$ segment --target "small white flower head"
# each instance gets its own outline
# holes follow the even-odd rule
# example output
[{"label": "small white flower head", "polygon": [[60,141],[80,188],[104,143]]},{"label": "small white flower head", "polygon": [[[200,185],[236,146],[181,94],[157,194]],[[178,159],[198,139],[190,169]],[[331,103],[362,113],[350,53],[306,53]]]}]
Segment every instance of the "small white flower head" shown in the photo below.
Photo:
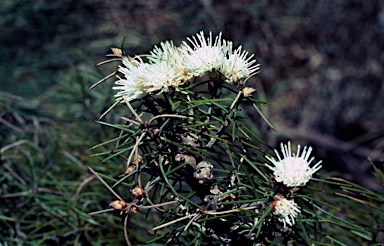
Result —
[{"label": "small white flower head", "polygon": [[170,87],[176,87],[175,80],[177,76],[177,72],[171,64],[165,61],[161,62],[151,63],[146,65],[146,71],[145,76],[143,76],[145,82],[143,83],[145,87],[146,92],[151,93],[157,92],[158,93],[164,92],[168,92]]},{"label": "small white flower head", "polygon": [[154,62],[164,61],[179,62],[178,60],[179,56],[180,56],[179,51],[174,45],[172,41],[166,41],[160,43],[160,47],[156,46],[153,49],[148,57],[148,59]]},{"label": "small white flower head", "polygon": [[130,60],[131,59],[127,57],[123,57],[122,61],[124,66],[119,66],[118,71],[124,75],[124,79],[117,76],[118,80],[114,83],[118,86],[113,87],[114,90],[121,90],[116,93],[115,97],[119,100],[124,101],[121,99],[126,98],[128,101],[145,96],[146,94],[144,87],[140,80],[138,79],[139,75],[143,73],[144,67],[142,60],[138,58]]},{"label": "small white flower head", "polygon": [[278,220],[284,224],[284,228],[287,228],[287,224],[292,227],[295,223],[295,220],[300,210],[299,206],[295,203],[293,199],[289,200],[280,195],[276,195],[275,198],[274,202],[272,203],[273,213],[274,215],[278,216]]},{"label": "small white flower head", "polygon": [[129,101],[140,98],[144,96],[149,93],[157,93],[164,92],[168,91],[170,86],[173,86],[173,79],[175,76],[175,72],[169,64],[165,62],[160,62],[144,63],[140,57],[135,57],[134,59],[126,57],[123,57],[123,66],[119,66],[118,71],[123,74],[125,78],[120,78],[118,75],[118,80],[114,83],[119,86],[112,87],[115,90],[121,90],[115,95],[119,101],[123,98],[127,99]]},{"label": "small white flower head", "polygon": [[[242,50],[241,46],[233,51],[233,47],[232,42],[223,40],[221,33],[213,39],[211,31],[206,39],[203,31],[190,38],[186,38],[190,42],[190,46],[186,41],[179,47],[175,47],[171,41],[162,42],[159,46],[155,46],[149,55],[143,55],[130,58],[123,56],[122,63],[118,70],[124,77],[117,76],[116,86],[112,89],[119,90],[116,94],[117,100],[125,99],[129,101],[140,98],[148,94],[166,92],[171,88],[178,90],[179,86],[184,84],[195,77],[200,77],[205,75],[214,76],[218,71],[226,77],[225,81],[237,83],[239,79],[251,76],[255,74],[260,67],[253,58],[253,55],[248,57],[248,52]],[[148,62],[144,62],[141,57],[146,57]]]},{"label": "small white flower head", "polygon": [[209,37],[206,39],[202,30],[200,33],[196,34],[196,37],[188,38],[187,39],[192,45],[192,47],[185,42],[183,42],[182,50],[184,54],[184,64],[189,73],[194,76],[198,77],[215,72],[219,71],[223,63],[227,58],[227,43],[221,39],[221,33],[216,37],[213,43],[212,33],[210,31]]},{"label": "small white flower head", "polygon": [[184,54],[182,53],[180,48],[174,46],[172,41],[168,41],[160,43],[160,47],[156,46],[154,48],[150,53],[148,60],[152,63],[165,63],[168,70],[172,70],[173,78],[169,78],[169,85],[176,88],[180,85],[184,84],[192,78],[192,75],[189,75],[186,68],[183,63],[184,59]]},{"label": "small white flower head", "polygon": [[242,46],[240,46],[232,53],[232,43],[228,41],[228,48],[229,56],[222,65],[220,70],[226,78],[226,82],[232,82],[233,75],[235,74],[239,79],[248,77],[256,74],[260,67],[260,65],[256,64],[256,60],[252,59],[254,55],[250,55],[247,59],[248,52],[244,50],[242,52]]},{"label": "small white flower head", "polygon": [[290,142],[286,145],[281,144],[281,150],[283,154],[283,160],[280,156],[276,149],[275,151],[278,161],[268,156],[265,157],[273,163],[274,167],[266,164],[267,167],[272,170],[274,175],[277,182],[281,182],[288,187],[304,186],[311,178],[313,174],[321,168],[320,161],[310,168],[310,164],[314,160],[314,156],[309,160],[312,149],[311,147],[308,148],[305,146],[301,154],[300,151],[300,145],[298,145],[298,149],[296,154],[292,154],[291,149]]},{"label": "small white flower head", "polygon": [[253,55],[248,56],[248,52],[243,50],[241,46],[234,50],[233,49],[233,42],[224,40],[221,37],[221,33],[216,37],[214,43],[211,31],[207,40],[202,31],[194,37],[187,39],[193,46],[189,46],[186,42],[183,42],[184,64],[190,74],[197,77],[216,72],[222,73],[225,77],[225,81],[231,83],[234,75],[239,79],[248,77],[256,74],[259,69],[259,64],[256,64],[256,60],[252,59]]}]

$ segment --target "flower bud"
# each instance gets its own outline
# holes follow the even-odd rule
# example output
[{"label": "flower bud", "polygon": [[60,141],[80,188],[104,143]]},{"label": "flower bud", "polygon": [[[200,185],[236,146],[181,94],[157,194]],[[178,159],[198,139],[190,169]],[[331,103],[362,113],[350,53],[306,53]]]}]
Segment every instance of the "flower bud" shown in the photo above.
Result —
[{"label": "flower bud", "polygon": [[239,77],[236,73],[235,71],[232,75],[232,79],[235,84],[238,84],[240,82],[240,78]]},{"label": "flower bud", "polygon": [[140,199],[141,198],[144,196],[144,191],[143,189],[139,187],[135,187],[132,191],[132,195],[136,198]]},{"label": "flower bud", "polygon": [[114,208],[116,210],[126,210],[128,207],[128,203],[125,202],[121,200],[116,200],[112,202],[108,205]]},{"label": "flower bud", "polygon": [[111,49],[113,53],[116,57],[122,57],[123,53],[123,51],[121,49],[117,48],[111,48]]},{"label": "flower bud", "polygon": [[249,87],[245,87],[242,91],[244,97],[248,97],[252,96],[252,93],[256,91],[256,89]]},{"label": "flower bud", "polygon": [[129,165],[125,172],[125,174],[128,174],[136,170],[136,165]]}]

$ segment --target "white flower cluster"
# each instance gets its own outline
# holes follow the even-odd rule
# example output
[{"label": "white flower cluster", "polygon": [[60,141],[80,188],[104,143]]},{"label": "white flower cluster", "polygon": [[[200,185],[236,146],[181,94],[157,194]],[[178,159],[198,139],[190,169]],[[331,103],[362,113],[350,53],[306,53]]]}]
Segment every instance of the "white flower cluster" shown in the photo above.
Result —
[{"label": "white flower cluster", "polygon": [[281,148],[283,155],[283,160],[280,156],[279,153],[275,150],[278,160],[276,160],[268,156],[265,157],[273,163],[274,167],[267,164],[265,165],[272,170],[274,175],[277,182],[281,182],[288,187],[304,186],[312,177],[313,174],[321,168],[320,161],[310,168],[310,164],[314,158],[309,159],[312,150],[311,146],[310,148],[305,147],[302,153],[300,155],[300,144],[298,147],[297,154],[292,154],[290,143],[290,142],[286,145],[281,144]]},{"label": "white flower cluster", "polygon": [[275,195],[275,201],[273,204],[273,214],[277,216],[278,216],[278,220],[284,224],[284,228],[287,228],[287,224],[292,227],[295,223],[295,219],[300,211],[299,206],[295,203],[293,199],[291,200],[286,199],[282,196],[277,195],[276,197]]},{"label": "white flower cluster", "polygon": [[249,56],[247,51],[243,51],[241,46],[234,50],[232,42],[223,40],[220,33],[213,41],[212,32],[207,39],[202,31],[191,38],[187,38],[189,42],[183,42],[181,46],[176,48],[171,41],[161,42],[160,47],[156,46],[147,56],[148,62],[144,62],[140,55],[133,58],[123,56],[122,61],[122,66],[119,66],[118,70],[124,77],[117,77],[116,86],[112,89],[119,90],[116,95],[118,100],[125,99],[129,101],[135,99],[140,98],[148,94],[166,92],[171,88],[178,89],[179,86],[184,84],[194,78],[219,72],[225,76],[225,81],[231,83],[235,75],[237,79],[247,78],[257,73],[259,66],[253,58],[253,55]]}]

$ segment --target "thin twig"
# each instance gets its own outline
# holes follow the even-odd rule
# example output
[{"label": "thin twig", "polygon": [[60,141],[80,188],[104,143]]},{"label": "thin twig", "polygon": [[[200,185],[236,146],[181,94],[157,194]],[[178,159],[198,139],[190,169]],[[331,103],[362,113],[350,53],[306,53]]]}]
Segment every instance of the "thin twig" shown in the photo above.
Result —
[{"label": "thin twig", "polygon": [[100,210],[102,211],[97,211],[89,213],[87,214],[91,216],[94,215],[99,214],[107,212],[110,212],[116,210],[113,208],[109,208],[111,209]]},{"label": "thin twig", "polygon": [[[194,110],[192,107],[189,111],[188,109],[188,114],[190,117],[194,117]],[[191,99],[189,94],[188,93],[186,97],[188,102],[191,102]]]},{"label": "thin twig", "polygon": [[96,65],[96,66],[100,66],[111,62],[117,61],[121,61],[123,59],[121,58],[113,58],[115,59],[110,59],[99,63],[97,64]]},{"label": "thin twig", "polygon": [[26,196],[37,193],[38,192],[50,193],[58,195],[62,195],[62,193],[57,191],[45,188],[42,188],[38,187],[36,188],[35,188],[20,192],[12,193],[5,194],[0,196],[0,198],[6,198],[17,197]]},{"label": "thin twig", "polygon": [[233,109],[238,101],[242,94],[242,91],[239,91],[235,99],[232,103],[230,107],[230,110],[234,110]]},{"label": "thin twig", "polygon": [[129,122],[129,123],[139,125],[140,127],[140,123],[134,120],[129,119],[125,117],[119,117],[122,119]]},{"label": "thin twig", "polygon": [[260,208],[260,205],[255,205],[257,206],[246,207],[235,209],[223,211],[218,212],[214,211],[206,211],[205,214],[212,215],[217,215],[231,213],[238,212],[242,212],[244,210],[251,210],[255,209]]},{"label": "thin twig", "polygon": [[[218,215],[236,212],[241,212],[245,210],[251,210],[256,209],[260,207],[260,205],[255,205],[257,206],[247,207],[241,208],[223,211],[218,212],[214,211],[205,211],[201,212],[204,214],[211,215]],[[153,231],[166,227],[175,223],[189,218],[194,217],[196,218],[196,214],[202,216],[198,213],[194,213],[194,214],[187,215],[183,217],[177,219],[151,229]]]},{"label": "thin twig", "polygon": [[157,178],[153,180],[148,182],[145,188],[146,192],[149,192],[154,187],[155,183],[159,181],[159,180],[162,178],[158,177]]},{"label": "thin twig", "polygon": [[124,96],[123,99],[130,110],[131,110],[132,114],[134,114],[136,118],[140,123],[143,122],[143,121],[137,113],[133,108],[128,99]]},{"label": "thin twig", "polygon": [[145,187],[144,191],[145,193],[147,202],[151,204],[155,209],[161,212],[166,212],[165,210],[161,209],[155,204],[152,201],[149,197],[149,193],[153,188],[156,182],[160,180],[160,177],[157,177],[157,178],[151,181],[149,181]]},{"label": "thin twig", "polygon": [[270,126],[272,130],[276,132],[275,128],[272,126],[272,125],[266,118],[261,111],[254,102],[253,105],[256,110],[265,122]]},{"label": "thin twig", "polygon": [[[140,123],[132,120],[125,117],[120,117],[124,120],[129,120],[130,123],[126,126],[130,127],[134,124],[140,125]],[[121,139],[117,140],[115,145],[115,149],[117,149],[120,144],[120,140]],[[120,134],[119,135],[120,138],[123,134],[124,132],[124,130],[121,130]],[[129,141],[130,138],[128,138],[124,141],[125,144],[128,140]],[[143,111],[139,116],[141,117],[144,113]]]},{"label": "thin twig", "polygon": [[341,196],[347,198],[358,202],[363,204],[367,204],[368,203],[364,201],[348,195],[339,193],[337,192],[335,192],[335,195]]},{"label": "thin twig", "polygon": [[184,226],[183,232],[185,232],[193,222],[199,219],[202,215],[200,214],[195,214],[197,215],[193,217],[185,227]]},{"label": "thin twig", "polygon": [[140,205],[136,205],[137,208],[144,209],[148,209],[160,207],[170,205],[181,202],[179,201],[175,200],[173,201],[166,202],[159,204],[153,204],[149,206]]},{"label": "thin twig", "polygon": [[75,194],[76,194],[76,198],[78,198],[80,194],[81,191],[86,184],[93,180],[95,176],[91,176],[89,177],[82,181],[82,182],[78,187]]},{"label": "thin twig", "polygon": [[135,155],[134,159],[136,163],[135,162],[137,172],[137,176],[138,184],[139,188],[142,188],[141,175],[141,169],[139,167],[139,163],[140,163],[138,159],[138,149],[137,147],[135,151]]},{"label": "thin twig", "polygon": [[15,126],[7,121],[0,117],[0,123],[4,124],[5,125],[19,133],[23,133],[23,130],[22,129]]},{"label": "thin twig", "polygon": [[116,197],[117,198],[122,201],[124,201],[109,185],[94,171],[91,167],[87,166],[94,175],[98,178],[101,183],[111,191],[111,193],[115,195]]},{"label": "thin twig", "polygon": [[99,118],[98,121],[99,121],[110,111],[119,103],[121,102],[121,100],[117,100],[114,104],[107,109]]},{"label": "thin twig", "polygon": [[199,219],[201,216],[201,214],[196,214],[188,223],[184,228],[183,230],[178,232],[169,239],[168,240],[166,243],[167,244],[169,243],[174,239],[178,237],[189,228],[191,224],[193,224],[195,220]]},{"label": "thin twig", "polygon": [[180,115],[164,114],[161,114],[163,115],[158,115],[149,120],[148,124],[149,122],[149,124],[158,118],[164,117],[173,118],[180,118],[184,119],[189,117]]},{"label": "thin twig", "polygon": [[[146,194],[146,198],[147,202],[151,204],[153,206],[150,206],[161,212],[165,213],[166,211],[163,209],[159,208],[159,206],[158,206],[159,204],[154,204],[149,197],[147,193]],[[149,205],[148,207],[150,207]]]},{"label": "thin twig", "polygon": [[158,230],[162,228],[166,227],[180,221],[193,217],[197,214],[195,213],[193,214],[187,215],[183,217],[177,219],[164,224],[156,227],[150,230],[154,231],[157,230]]},{"label": "thin twig", "polygon": [[3,148],[0,149],[0,153],[2,154],[3,153],[7,150],[9,149],[17,146],[28,142],[27,140],[21,140],[17,141],[13,143],[3,147]]},{"label": "thin twig", "polygon": [[[244,80],[243,84],[244,86],[246,82],[252,77],[258,74],[260,72],[258,71],[255,72],[251,74]],[[260,64],[259,65],[258,63],[257,68],[260,68]]]},{"label": "thin twig", "polygon": [[4,168],[6,168],[14,177],[15,178],[23,185],[26,186],[26,184],[25,180],[14,171],[8,164],[4,164]]},{"label": "thin twig", "polygon": [[116,71],[108,75],[94,84],[88,89],[91,90],[103,82],[107,80],[115,75],[116,75],[117,72]]},{"label": "thin twig", "polygon": [[238,99],[240,99],[242,94],[240,90],[232,104],[228,115],[225,119],[225,121],[221,126],[215,135],[215,137],[212,137],[208,144],[207,143],[206,148],[211,148],[215,143],[217,139],[218,138],[219,138],[225,129],[229,124],[229,122],[228,118],[232,118],[234,111],[236,111],[241,101]]},{"label": "thin twig", "polygon": [[[126,169],[128,168],[134,153],[135,153],[136,149],[141,141],[143,139],[147,132],[145,130],[138,139],[135,144],[127,160]],[[139,168],[138,165],[137,168]]]}]

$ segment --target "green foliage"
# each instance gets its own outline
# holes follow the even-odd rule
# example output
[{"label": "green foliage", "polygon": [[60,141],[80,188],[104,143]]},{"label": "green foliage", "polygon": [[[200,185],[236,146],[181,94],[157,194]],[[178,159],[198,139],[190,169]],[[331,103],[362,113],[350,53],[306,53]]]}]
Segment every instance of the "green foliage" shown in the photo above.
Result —
[{"label": "green foliage", "polygon": [[[72,245],[87,242],[96,246],[106,242],[119,244],[123,242],[123,237],[116,237],[114,231],[121,226],[119,218],[111,215],[103,217],[97,220],[87,215],[87,210],[98,210],[104,208],[103,201],[105,197],[104,193],[100,192],[101,186],[98,182],[90,182],[94,179],[89,174],[85,165],[98,164],[97,158],[89,159],[88,149],[96,140],[108,135],[108,131],[101,132],[98,125],[92,122],[95,112],[100,109],[95,108],[88,103],[87,88],[86,84],[91,82],[83,76],[93,79],[88,72],[72,68],[59,83],[53,86],[43,94],[31,101],[2,92],[0,99],[0,107],[4,109],[2,113],[1,136],[1,191],[0,198],[2,206],[0,213],[1,234],[0,238],[9,245],[64,244]],[[68,80],[77,82],[68,84]],[[102,170],[108,170],[107,164]]]},{"label": "green foliage", "polygon": [[[312,184],[301,189],[286,187],[269,176],[270,170],[265,167],[265,149],[269,148],[253,131],[243,124],[246,120],[243,110],[264,102],[245,96],[243,82],[231,85],[224,82],[224,78],[219,72],[215,76],[203,77],[175,90],[157,95],[149,94],[141,99],[114,104],[114,108],[126,107],[131,113],[123,112],[119,123],[99,122],[121,132],[116,137],[98,145],[93,148],[107,147],[107,151],[99,152],[93,156],[105,156],[104,161],[112,160],[116,163],[122,163],[117,168],[127,170],[109,185],[103,180],[109,177],[105,172],[94,173],[99,179],[118,199],[112,204],[119,203],[123,206],[110,205],[125,218],[125,234],[128,245],[132,234],[130,219],[133,213],[145,212],[153,223],[152,231],[156,232],[155,237],[147,243],[167,243],[171,242],[184,245],[219,244],[258,244],[328,244],[345,245],[352,243],[378,242],[382,236],[377,226],[382,222],[376,212],[382,213],[382,197],[369,191],[344,180],[331,177],[316,180],[320,185],[324,185],[326,196],[318,195],[322,191]],[[291,227],[283,227],[277,216],[273,215],[275,203],[282,195],[295,199],[300,204],[301,212],[295,225]],[[341,213],[338,206],[355,207],[357,201],[375,209],[365,214],[365,218],[352,220]],[[353,190],[357,194],[372,198],[369,202],[341,193],[331,194],[327,185],[337,185],[338,189],[349,191]],[[143,195],[130,197],[111,190],[121,186],[126,186],[142,190]],[[373,226],[363,222],[367,219],[373,222]],[[342,238],[334,231],[344,231]],[[113,109],[108,112],[114,114]]]},{"label": "green foliage", "polygon": [[[337,122],[361,120],[370,130],[381,124],[382,67],[377,55],[382,39],[379,17],[382,9],[376,1],[350,5],[350,1],[319,3],[315,11],[310,1],[281,4],[265,1],[248,3],[241,7],[236,1],[221,4],[219,12],[210,6],[203,7],[194,2],[170,1],[166,3],[159,1],[117,1],[113,3],[93,0],[77,1],[55,1],[5,0],[1,2],[0,19],[2,34],[0,38],[0,172],[0,245],[124,245],[124,217],[117,211],[91,216],[87,213],[106,210],[115,198],[95,177],[86,166],[90,166],[127,202],[135,200],[130,191],[137,183],[137,172],[119,178],[126,169],[126,160],[132,148],[133,139],[123,143],[130,135],[141,134],[142,127],[132,132],[120,115],[128,117],[128,108],[120,105],[104,116],[100,125],[94,123],[113,103],[111,86],[106,83],[91,91],[87,88],[105,74],[93,68],[95,61],[113,45],[119,46],[125,36],[124,47],[136,53],[169,36],[178,38],[209,26],[221,31],[225,27],[225,34],[255,50],[268,72],[262,74],[263,85],[276,113],[272,123],[281,123],[283,118],[292,123],[299,119],[332,135],[346,126]],[[307,244],[312,241],[319,245],[379,245],[383,240],[383,195],[338,178],[339,173],[329,173],[314,180],[296,194],[302,212],[289,236],[296,240],[294,244]],[[266,140],[266,124],[262,125],[247,121],[248,112],[253,112],[250,102],[244,102],[246,106],[234,113],[237,120],[228,119],[229,125],[218,140],[224,147],[214,146],[215,155],[206,150],[197,151],[178,142],[169,142],[165,124],[161,132],[166,146],[170,146],[201,157],[208,156],[215,165],[214,174],[221,189],[225,189],[228,182],[224,177],[228,177],[243,157],[244,170],[235,177],[238,187],[225,191],[222,196],[233,193],[243,201],[220,201],[226,207],[266,201],[265,195],[274,194],[267,182],[262,151],[256,149],[268,149],[259,138]],[[158,225],[174,221],[175,212],[168,218],[154,209],[142,208],[140,213],[130,213],[128,228],[132,244],[153,241],[165,242],[171,231],[181,232],[191,218],[180,221],[154,234],[147,231]],[[225,119],[230,101],[214,100],[206,96],[196,98],[190,105],[203,110],[194,113],[202,116],[208,113],[206,103],[217,106],[219,115],[207,124],[175,118],[163,118],[178,123],[195,133],[201,128],[211,127],[210,132],[202,136],[207,143]],[[163,164],[158,174],[164,178],[156,183],[149,195],[157,202],[172,200],[169,190],[178,174],[190,164],[165,163],[158,159],[147,165]],[[237,215],[251,223],[238,227],[258,234],[262,221],[271,215],[266,206],[261,214],[246,210],[233,214],[205,215],[197,221],[205,226],[221,219],[228,220]],[[178,238],[182,244],[203,244],[211,241],[194,224]],[[175,192],[181,196],[192,209],[203,206],[191,198],[197,195],[186,191],[190,185],[176,182]],[[381,166],[377,163],[373,170],[382,184],[383,176]],[[171,204],[161,208],[179,213],[180,204]],[[173,109],[182,110],[188,106],[175,103],[171,94]],[[254,157],[240,154],[239,147],[245,147]],[[223,89],[234,99],[236,88]],[[279,244],[287,234],[277,234],[275,244]],[[144,185],[153,177],[142,175]],[[218,14],[220,21],[213,25],[212,18]],[[380,150],[380,138],[372,137],[379,143],[373,146]],[[153,151],[157,146],[140,146]],[[280,100],[271,100],[275,92]],[[371,133],[380,136],[382,129]],[[361,142],[353,143],[358,151]],[[322,37],[333,37],[336,32],[338,38],[326,39]],[[260,101],[248,99],[259,106]],[[110,152],[117,147],[122,152]],[[328,161],[331,167],[338,162]],[[158,124],[154,120],[151,130]],[[226,151],[230,148],[235,147],[235,151]]]}]

